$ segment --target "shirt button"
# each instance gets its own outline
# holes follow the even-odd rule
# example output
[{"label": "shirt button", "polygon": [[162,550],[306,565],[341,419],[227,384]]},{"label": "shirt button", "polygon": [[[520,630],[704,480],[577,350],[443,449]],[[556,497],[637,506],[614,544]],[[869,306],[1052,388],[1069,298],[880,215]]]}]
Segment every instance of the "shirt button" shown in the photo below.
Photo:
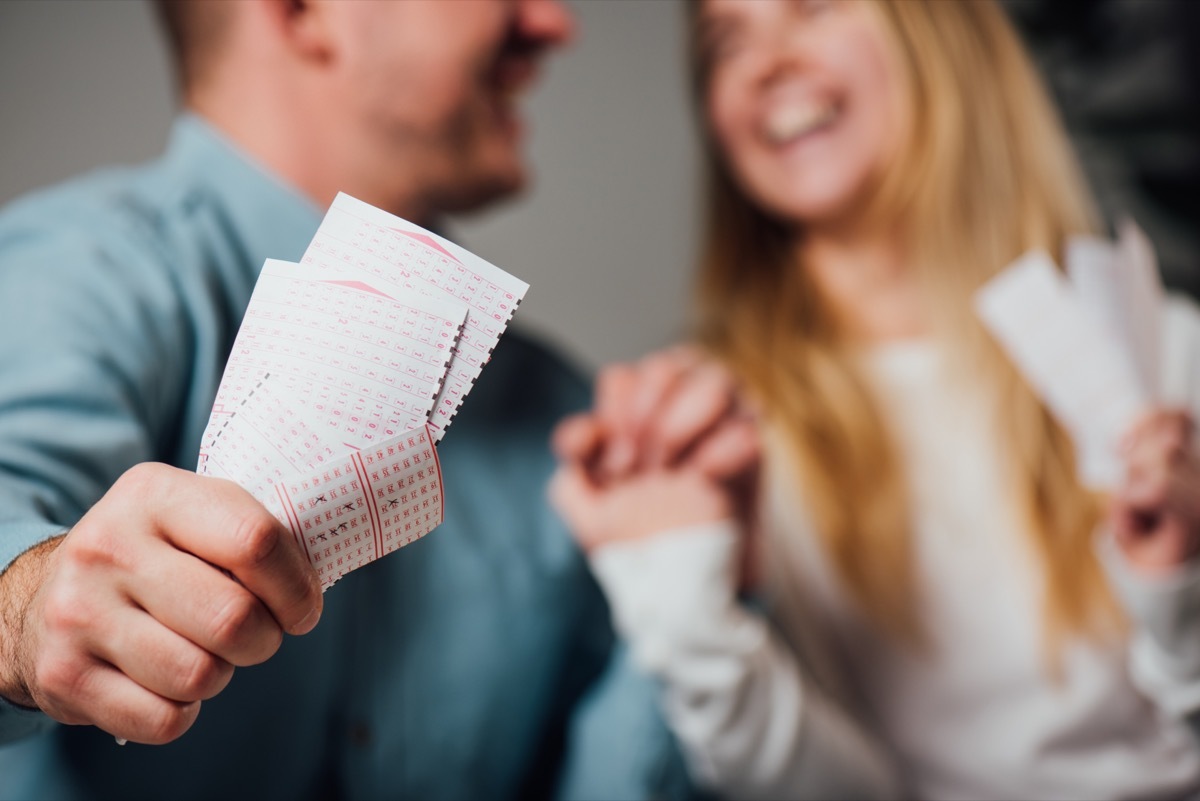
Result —
[{"label": "shirt button", "polygon": [[372,732],[370,726],[364,722],[356,722],[351,725],[348,730],[348,737],[351,744],[360,748],[364,748],[370,744]]}]

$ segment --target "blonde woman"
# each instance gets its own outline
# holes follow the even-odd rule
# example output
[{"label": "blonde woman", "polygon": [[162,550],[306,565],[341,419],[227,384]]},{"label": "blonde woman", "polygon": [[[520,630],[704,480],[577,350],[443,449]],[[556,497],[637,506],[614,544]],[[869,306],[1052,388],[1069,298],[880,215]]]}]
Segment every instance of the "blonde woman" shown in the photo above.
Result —
[{"label": "blonde woman", "polygon": [[[1060,253],[1067,236],[1096,230],[1094,211],[1056,117],[1008,21],[992,2],[776,0],[701,0],[689,6],[695,90],[710,154],[710,199],[698,291],[700,358],[679,350],[604,373],[595,412],[562,427],[557,444],[563,463],[551,492],[588,552],[638,664],[662,679],[664,708],[698,778],[715,790],[739,798],[909,795],[924,798],[1172,798],[1200,792],[1200,750],[1184,720],[1200,707],[1200,482],[1189,414],[1200,407],[1200,318],[1184,301],[1172,300],[1165,315],[1167,407],[1148,415],[1126,438],[1127,481],[1108,498],[1089,493],[1077,480],[1071,441],[973,317],[970,298],[982,283],[1029,248]],[[735,377],[758,416],[765,456],[753,503],[745,503],[754,445],[727,400],[721,370]]]}]

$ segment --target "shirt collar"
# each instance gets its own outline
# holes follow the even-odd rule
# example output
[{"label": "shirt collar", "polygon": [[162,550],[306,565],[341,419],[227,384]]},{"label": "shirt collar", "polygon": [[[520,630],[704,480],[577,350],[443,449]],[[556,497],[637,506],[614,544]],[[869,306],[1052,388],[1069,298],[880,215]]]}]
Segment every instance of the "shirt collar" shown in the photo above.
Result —
[{"label": "shirt collar", "polygon": [[167,164],[187,173],[190,180],[180,182],[181,186],[199,187],[206,194],[216,197],[219,207],[228,210],[227,223],[234,228],[249,257],[254,260],[252,267],[257,272],[266,257],[298,262],[321,221],[322,212],[309,198],[256,160],[200,116],[185,111],[175,120],[166,155]]}]

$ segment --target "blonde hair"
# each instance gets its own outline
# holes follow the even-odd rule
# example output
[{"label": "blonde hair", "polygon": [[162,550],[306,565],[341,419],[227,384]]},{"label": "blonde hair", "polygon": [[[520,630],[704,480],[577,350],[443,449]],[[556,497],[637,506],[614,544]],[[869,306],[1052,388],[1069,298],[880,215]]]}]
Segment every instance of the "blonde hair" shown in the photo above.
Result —
[{"label": "blonde hair", "polygon": [[[1067,635],[1101,636],[1119,630],[1120,618],[1089,541],[1100,516],[1099,500],[1077,483],[1072,443],[972,315],[971,293],[999,270],[1031,247],[1058,253],[1068,235],[1096,230],[1096,213],[1064,131],[1030,61],[1002,10],[990,1],[889,0],[870,4],[886,20],[904,64],[913,126],[892,171],[883,177],[870,209],[891,211],[907,238],[909,263],[918,271],[935,332],[961,365],[973,365],[986,388],[1003,398],[1005,437],[1017,503],[1045,578],[1046,642],[1057,647]],[[736,371],[760,401],[772,428],[783,433],[825,551],[852,597],[883,630],[914,642],[922,638],[916,610],[906,487],[897,457],[875,403],[794,253],[795,231],[751,203],[738,188],[708,131],[708,196],[696,299],[698,340]],[[698,108],[703,108],[708,76],[698,32],[698,1],[690,9],[690,57]]]}]

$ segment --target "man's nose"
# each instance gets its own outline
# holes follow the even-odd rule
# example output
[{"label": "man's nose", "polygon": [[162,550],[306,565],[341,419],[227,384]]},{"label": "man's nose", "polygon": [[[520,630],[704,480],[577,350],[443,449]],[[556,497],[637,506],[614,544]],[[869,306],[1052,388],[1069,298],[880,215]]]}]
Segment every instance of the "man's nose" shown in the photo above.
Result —
[{"label": "man's nose", "polygon": [[570,42],[576,34],[576,26],[573,14],[562,0],[520,0],[519,9],[519,25],[523,39],[546,48],[562,46]]}]

